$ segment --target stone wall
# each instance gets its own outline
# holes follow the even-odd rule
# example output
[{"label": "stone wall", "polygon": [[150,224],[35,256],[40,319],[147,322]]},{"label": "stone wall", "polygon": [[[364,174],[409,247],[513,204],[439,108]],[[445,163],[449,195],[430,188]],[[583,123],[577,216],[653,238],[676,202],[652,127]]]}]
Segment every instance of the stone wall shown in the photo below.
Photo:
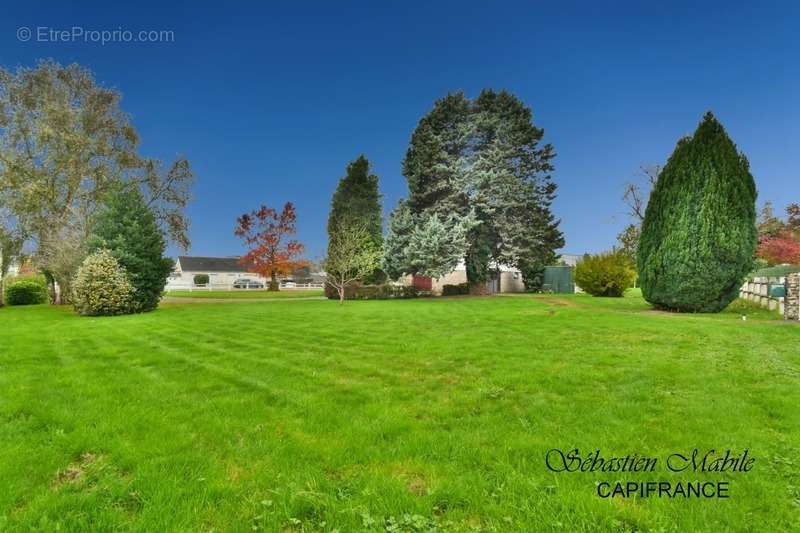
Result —
[{"label": "stone wall", "polygon": [[784,315],[787,320],[800,320],[800,273],[795,273],[787,275],[786,282],[785,315]]},{"label": "stone wall", "polygon": [[785,283],[785,278],[781,277],[756,277],[745,282],[740,291],[740,297],[751,301],[763,307],[773,310],[777,310],[784,315],[784,298],[774,298],[769,296],[769,285],[780,285]]}]

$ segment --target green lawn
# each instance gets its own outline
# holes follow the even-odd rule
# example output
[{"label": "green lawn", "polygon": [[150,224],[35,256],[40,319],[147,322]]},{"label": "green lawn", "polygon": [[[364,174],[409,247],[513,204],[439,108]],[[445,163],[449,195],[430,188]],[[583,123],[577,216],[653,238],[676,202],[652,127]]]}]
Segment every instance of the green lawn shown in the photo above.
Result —
[{"label": "green lawn", "polygon": [[233,299],[285,299],[298,298],[321,297],[325,295],[323,289],[288,289],[277,291],[273,291],[253,289],[247,290],[235,290],[231,291],[209,290],[182,290],[168,291],[165,295],[169,297],[196,298]]},{"label": "green lawn", "polygon": [[[193,305],[165,303],[156,313],[110,318],[82,318],[61,307],[0,308],[0,530],[23,530],[264,531],[511,531],[789,531],[800,522],[800,328],[746,306],[718,315],[675,315],[651,311],[639,297],[596,299],[585,296],[527,296],[347,302],[320,301]],[[747,450],[756,460],[750,473],[552,473],[544,467],[548,449],[578,447],[584,454],[599,448],[605,456],[644,455],[660,458],[697,448]],[[599,498],[595,482],[730,480],[730,499]]]}]

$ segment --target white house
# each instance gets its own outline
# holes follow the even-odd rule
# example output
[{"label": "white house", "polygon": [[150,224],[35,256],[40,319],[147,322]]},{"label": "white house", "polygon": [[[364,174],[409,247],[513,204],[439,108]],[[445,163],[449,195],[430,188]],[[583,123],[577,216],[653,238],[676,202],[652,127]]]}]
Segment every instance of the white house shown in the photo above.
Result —
[{"label": "white house", "polygon": [[[439,278],[430,278],[419,276],[407,276],[401,279],[404,284],[413,285],[422,290],[429,290],[435,294],[441,294],[443,289],[444,285],[458,285],[468,282],[465,263],[461,261],[451,273]],[[516,293],[525,291],[522,275],[518,269],[502,265],[498,267],[492,266],[492,279],[487,282],[487,288],[490,293]]]},{"label": "white house", "polygon": [[209,276],[209,284],[230,288],[236,280],[244,278],[263,283],[266,287],[268,280],[258,274],[249,272],[241,265],[239,257],[213,257],[179,256],[168,280],[167,289],[174,289],[193,285],[194,275],[205,274]]},{"label": "white house", "polygon": [[[199,274],[209,275],[209,288],[224,289],[231,289],[237,280],[245,279],[263,284],[267,288],[270,280],[256,273],[246,271],[240,262],[240,257],[217,257],[179,256],[176,261],[167,283],[166,290],[177,290],[194,286],[194,277]],[[318,272],[312,272],[308,269],[301,269],[288,276],[278,276],[281,288],[297,288],[320,287],[324,286],[325,274]]]},{"label": "white house", "polygon": [[[503,265],[496,266],[492,264],[490,268],[492,279],[486,282],[488,293],[517,293],[526,292],[521,271],[516,268]],[[427,290],[435,294],[441,294],[445,285],[456,285],[468,283],[465,264],[462,260],[452,272],[440,278],[431,278],[420,276],[405,276],[400,281],[407,285],[413,285],[421,290]],[[561,253],[558,258],[565,266],[574,267],[582,258],[581,254]],[[547,272],[556,268],[549,268],[545,273],[545,283],[553,283],[548,280],[548,276],[553,272]],[[575,290],[580,290],[575,286]]]},{"label": "white house", "polygon": [[565,265],[573,267],[577,265],[578,262],[582,259],[583,255],[581,254],[562,253],[559,258]]},{"label": "white house", "polygon": [[[15,262],[17,261],[12,261],[9,266],[8,269],[7,274],[9,277],[13,277],[18,275],[20,268],[19,263]],[[2,260],[0,256],[0,264]]]}]

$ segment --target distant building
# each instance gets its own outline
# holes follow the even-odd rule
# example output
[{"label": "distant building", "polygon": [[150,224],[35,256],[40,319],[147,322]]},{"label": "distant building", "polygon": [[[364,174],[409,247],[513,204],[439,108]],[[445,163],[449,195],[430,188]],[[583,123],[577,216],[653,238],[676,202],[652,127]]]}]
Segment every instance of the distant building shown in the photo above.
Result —
[{"label": "distant building", "polygon": [[[10,263],[8,266],[6,276],[13,277],[27,275],[36,275],[37,271],[33,266],[31,260],[28,258],[24,258],[21,263],[18,259],[11,259]],[[3,261],[2,254],[0,254],[0,263]]]},{"label": "distant building", "polygon": [[583,258],[583,254],[562,253],[559,258],[561,262],[567,266],[576,266],[578,262]]},{"label": "distant building", "polygon": [[[195,276],[199,274],[209,275],[209,285],[221,288],[231,288],[236,280],[247,279],[268,286],[269,280],[257,273],[250,272],[240,263],[240,257],[221,257],[179,256],[176,261],[167,283],[167,290],[173,290],[193,286]],[[322,273],[312,272],[308,268],[300,270],[289,276],[279,276],[278,279],[282,287],[290,288],[296,285],[320,285],[324,283],[326,276]]]},{"label": "distant building", "polygon": [[[496,267],[492,265],[490,269],[492,278],[486,283],[488,293],[515,293],[526,292],[521,271],[517,268],[504,265],[500,265]],[[466,267],[462,260],[452,272],[440,278],[433,278],[421,276],[405,276],[400,280],[403,284],[412,285],[423,291],[429,291],[435,294],[441,294],[443,289],[444,285],[455,285],[467,283]],[[582,259],[583,255],[579,254],[561,253],[556,263],[573,267]]]},{"label": "distant building", "polygon": [[9,277],[13,277],[18,275],[20,268],[19,264],[15,261],[12,261],[8,269],[7,274]]},{"label": "distant building", "polygon": [[[468,282],[465,264],[462,260],[451,273],[439,278],[432,278],[421,276],[406,276],[400,281],[407,285],[412,285],[421,290],[430,291],[434,294],[441,294],[443,289],[444,285],[458,285]],[[517,293],[525,291],[522,275],[518,269],[499,264],[499,267],[491,266],[491,279],[486,282],[488,293]]]},{"label": "distant building", "polygon": [[205,274],[209,276],[209,284],[231,286],[236,280],[245,278],[264,283],[268,281],[258,274],[247,271],[242,265],[239,257],[211,257],[189,256],[179,256],[168,281],[168,286],[187,286],[193,284],[194,276],[200,274]]}]

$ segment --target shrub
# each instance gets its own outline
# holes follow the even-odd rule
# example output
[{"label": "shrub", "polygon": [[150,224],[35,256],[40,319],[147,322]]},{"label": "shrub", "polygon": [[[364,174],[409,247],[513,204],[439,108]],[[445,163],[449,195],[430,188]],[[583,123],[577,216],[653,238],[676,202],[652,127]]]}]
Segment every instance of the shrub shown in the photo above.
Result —
[{"label": "shrub", "polygon": [[649,200],[642,228],[638,253],[638,269],[644,298],[657,307],[669,310],[696,312],[719,312],[735,299],[747,273],[752,270],[757,238],[755,219],[756,188],[746,157],[740,153],[719,122],[708,112],[691,138],[681,139],[658,178]]},{"label": "shrub", "polygon": [[79,269],[73,284],[73,302],[75,309],[79,314],[89,316],[101,316],[126,314],[135,311],[135,289],[129,280],[125,270],[108,250],[101,249],[88,256]]},{"label": "shrub", "polygon": [[48,285],[47,281],[44,275],[38,274],[26,274],[28,275],[6,276],[4,279],[5,284],[8,285],[18,282],[23,281],[27,281],[35,283],[47,289]]},{"label": "shrub", "polygon": [[8,305],[25,305],[46,303],[48,296],[46,286],[40,282],[28,279],[23,279],[12,282],[5,288],[5,300]]},{"label": "shrub", "polygon": [[198,274],[194,275],[193,280],[194,285],[205,285],[209,284],[210,280],[210,278],[208,274]]},{"label": "shrub", "polygon": [[442,295],[444,296],[465,295],[469,294],[469,284],[467,281],[466,283],[456,284],[447,284],[443,286],[442,291]]},{"label": "shrub", "polygon": [[[416,298],[420,295],[420,291],[412,286],[386,284],[374,285],[351,284],[345,288],[345,300],[394,299]],[[336,289],[327,284],[325,285],[325,294],[327,298],[339,300],[339,295]]]},{"label": "shrub", "polygon": [[627,256],[620,252],[610,252],[596,255],[585,257],[575,266],[575,283],[586,292],[594,296],[621,297],[627,288],[631,287],[636,274],[633,264]]},{"label": "shrub", "polygon": [[545,266],[541,265],[535,265],[531,266],[521,263],[519,267],[521,272],[526,293],[527,292],[539,292],[543,290]]},{"label": "shrub", "polygon": [[88,249],[89,253],[102,249],[107,249],[124,269],[129,281],[135,290],[133,297],[135,312],[151,311],[156,308],[160,300],[169,275],[173,267],[173,261],[164,256],[166,245],[163,232],[159,226],[152,207],[148,205],[138,187],[128,186],[115,191],[106,198],[105,205],[95,216],[93,223],[93,233],[88,240]]}]

